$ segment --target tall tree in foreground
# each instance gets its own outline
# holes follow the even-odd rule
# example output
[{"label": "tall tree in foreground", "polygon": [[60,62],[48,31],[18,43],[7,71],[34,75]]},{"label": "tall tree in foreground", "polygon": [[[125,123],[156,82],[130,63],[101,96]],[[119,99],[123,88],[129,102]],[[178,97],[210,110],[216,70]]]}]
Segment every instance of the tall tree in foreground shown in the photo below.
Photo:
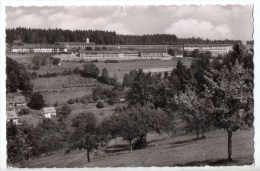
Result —
[{"label": "tall tree in foreground", "polygon": [[137,142],[146,142],[146,137],[148,133],[150,133],[154,132],[159,133],[168,131],[171,124],[170,122],[171,120],[168,115],[167,113],[162,110],[158,109],[156,110],[154,106],[152,104],[148,104],[144,106],[139,105],[131,106],[131,108],[127,108],[126,110],[121,111],[118,115],[114,115],[114,120],[117,120],[117,124],[115,125],[117,128],[117,132],[118,136],[122,137],[129,142],[131,152],[132,150],[132,142],[136,139],[135,145],[139,146],[139,148],[145,148],[146,144],[137,144]]},{"label": "tall tree in foreground", "polygon": [[187,131],[192,132],[194,129],[196,132],[196,137],[198,140],[199,136],[200,131],[202,135],[202,138],[204,138],[204,134],[207,129],[210,125],[211,121],[211,117],[210,108],[212,108],[212,103],[205,98],[206,97],[201,97],[190,87],[188,87],[185,93],[182,93],[177,96],[175,96],[175,101],[178,106],[180,114],[181,119],[182,119],[187,122]]},{"label": "tall tree in foreground", "polygon": [[249,69],[244,69],[237,59],[235,63],[231,68],[231,70],[224,68],[219,72],[215,71],[218,75],[218,79],[214,81],[210,78],[206,77],[208,84],[209,91],[207,93],[212,100],[214,106],[212,109],[215,125],[226,130],[228,134],[228,160],[231,161],[232,159],[232,135],[236,130],[246,128],[252,126],[253,122],[253,71]]},{"label": "tall tree in foreground", "polygon": [[87,113],[82,113],[76,117],[72,120],[72,126],[75,127],[75,130],[71,137],[72,145],[70,148],[70,150],[81,149],[86,149],[87,151],[87,159],[89,163],[90,161],[90,154],[93,150],[98,148],[102,139],[103,139],[100,133],[100,129],[98,123],[97,125],[97,120],[93,113],[89,112]]}]

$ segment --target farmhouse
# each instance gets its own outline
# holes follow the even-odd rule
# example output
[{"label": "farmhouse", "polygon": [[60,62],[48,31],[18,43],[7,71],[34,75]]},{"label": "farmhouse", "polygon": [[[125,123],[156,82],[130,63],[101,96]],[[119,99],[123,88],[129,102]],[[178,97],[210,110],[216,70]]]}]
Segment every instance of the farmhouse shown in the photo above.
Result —
[{"label": "farmhouse", "polygon": [[191,52],[196,49],[197,49],[201,52],[207,52],[207,51],[211,52],[213,56],[222,55],[226,54],[230,51],[232,50],[233,45],[231,44],[187,44],[185,45],[184,46],[184,51]]},{"label": "farmhouse", "polygon": [[52,118],[56,117],[56,109],[53,107],[44,107],[43,110],[42,115],[46,118]]},{"label": "farmhouse", "polygon": [[15,111],[7,111],[7,122],[12,121],[14,122],[12,123],[18,124],[18,117]]},{"label": "farmhouse", "polygon": [[14,99],[14,104],[17,106],[25,106],[26,105],[26,101],[24,96],[15,96]]}]

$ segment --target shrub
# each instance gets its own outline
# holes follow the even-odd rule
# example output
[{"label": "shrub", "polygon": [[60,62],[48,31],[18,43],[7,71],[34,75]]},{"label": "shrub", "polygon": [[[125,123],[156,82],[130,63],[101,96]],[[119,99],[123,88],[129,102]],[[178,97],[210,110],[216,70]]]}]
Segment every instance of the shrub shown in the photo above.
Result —
[{"label": "shrub", "polygon": [[31,96],[30,101],[28,104],[28,105],[31,109],[35,109],[38,110],[43,108],[45,104],[43,97],[40,93],[36,92],[37,93],[33,93]]},{"label": "shrub", "polygon": [[18,114],[21,115],[25,115],[29,114],[30,111],[28,110],[30,109],[24,108],[20,110]]},{"label": "shrub", "polygon": [[102,101],[99,101],[96,105],[96,107],[100,109],[100,108],[104,108],[104,105]]},{"label": "shrub", "polygon": [[75,99],[70,99],[66,102],[69,104],[74,104],[75,103]]},{"label": "shrub", "polygon": [[57,101],[54,103],[54,107],[57,107],[59,104]]},{"label": "shrub", "polygon": [[110,105],[114,105],[115,103],[115,99],[114,98],[110,98],[108,101],[109,106]]},{"label": "shrub", "polygon": [[119,61],[117,60],[105,60],[104,63],[119,63]]},{"label": "shrub", "polygon": [[144,149],[148,144],[147,140],[144,138],[139,138],[134,142],[133,146],[133,150],[140,149]]},{"label": "shrub", "polygon": [[60,58],[53,58],[52,64],[54,65],[58,65],[60,62]]},{"label": "shrub", "polygon": [[39,70],[39,66],[33,66],[33,70]]}]

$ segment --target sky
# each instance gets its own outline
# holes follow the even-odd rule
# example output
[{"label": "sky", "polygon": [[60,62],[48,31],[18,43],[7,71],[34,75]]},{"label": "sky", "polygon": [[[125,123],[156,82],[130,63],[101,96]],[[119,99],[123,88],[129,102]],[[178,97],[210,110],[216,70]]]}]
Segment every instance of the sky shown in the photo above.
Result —
[{"label": "sky", "polygon": [[6,27],[9,28],[23,27],[32,28],[57,28],[75,30],[84,30],[93,29],[110,31],[114,31],[118,34],[132,34],[136,35],[149,34],[175,34],[178,38],[199,37],[206,39],[225,39],[248,40],[252,40],[253,26],[253,18],[252,16],[253,6],[247,5],[204,5],[200,6],[190,5],[189,6],[184,5],[180,6],[82,6],[78,7],[74,6],[53,7],[6,7]]}]

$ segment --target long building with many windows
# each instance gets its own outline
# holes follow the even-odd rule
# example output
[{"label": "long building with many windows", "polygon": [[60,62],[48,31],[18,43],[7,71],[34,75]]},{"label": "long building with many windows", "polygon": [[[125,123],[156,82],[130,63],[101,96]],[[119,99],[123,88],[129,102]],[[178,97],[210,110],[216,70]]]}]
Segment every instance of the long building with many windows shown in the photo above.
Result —
[{"label": "long building with many windows", "polygon": [[188,52],[192,52],[193,51],[196,49],[197,49],[201,52],[207,52],[207,51],[211,52],[213,56],[219,55],[223,55],[226,54],[232,50],[233,45],[231,44],[186,44],[185,46],[184,44],[183,50]]},{"label": "long building with many windows", "polygon": [[53,45],[39,44],[25,44],[23,45],[18,45],[12,46],[11,51],[11,52],[16,53],[58,53],[67,52],[67,49],[61,46],[57,45]]}]

